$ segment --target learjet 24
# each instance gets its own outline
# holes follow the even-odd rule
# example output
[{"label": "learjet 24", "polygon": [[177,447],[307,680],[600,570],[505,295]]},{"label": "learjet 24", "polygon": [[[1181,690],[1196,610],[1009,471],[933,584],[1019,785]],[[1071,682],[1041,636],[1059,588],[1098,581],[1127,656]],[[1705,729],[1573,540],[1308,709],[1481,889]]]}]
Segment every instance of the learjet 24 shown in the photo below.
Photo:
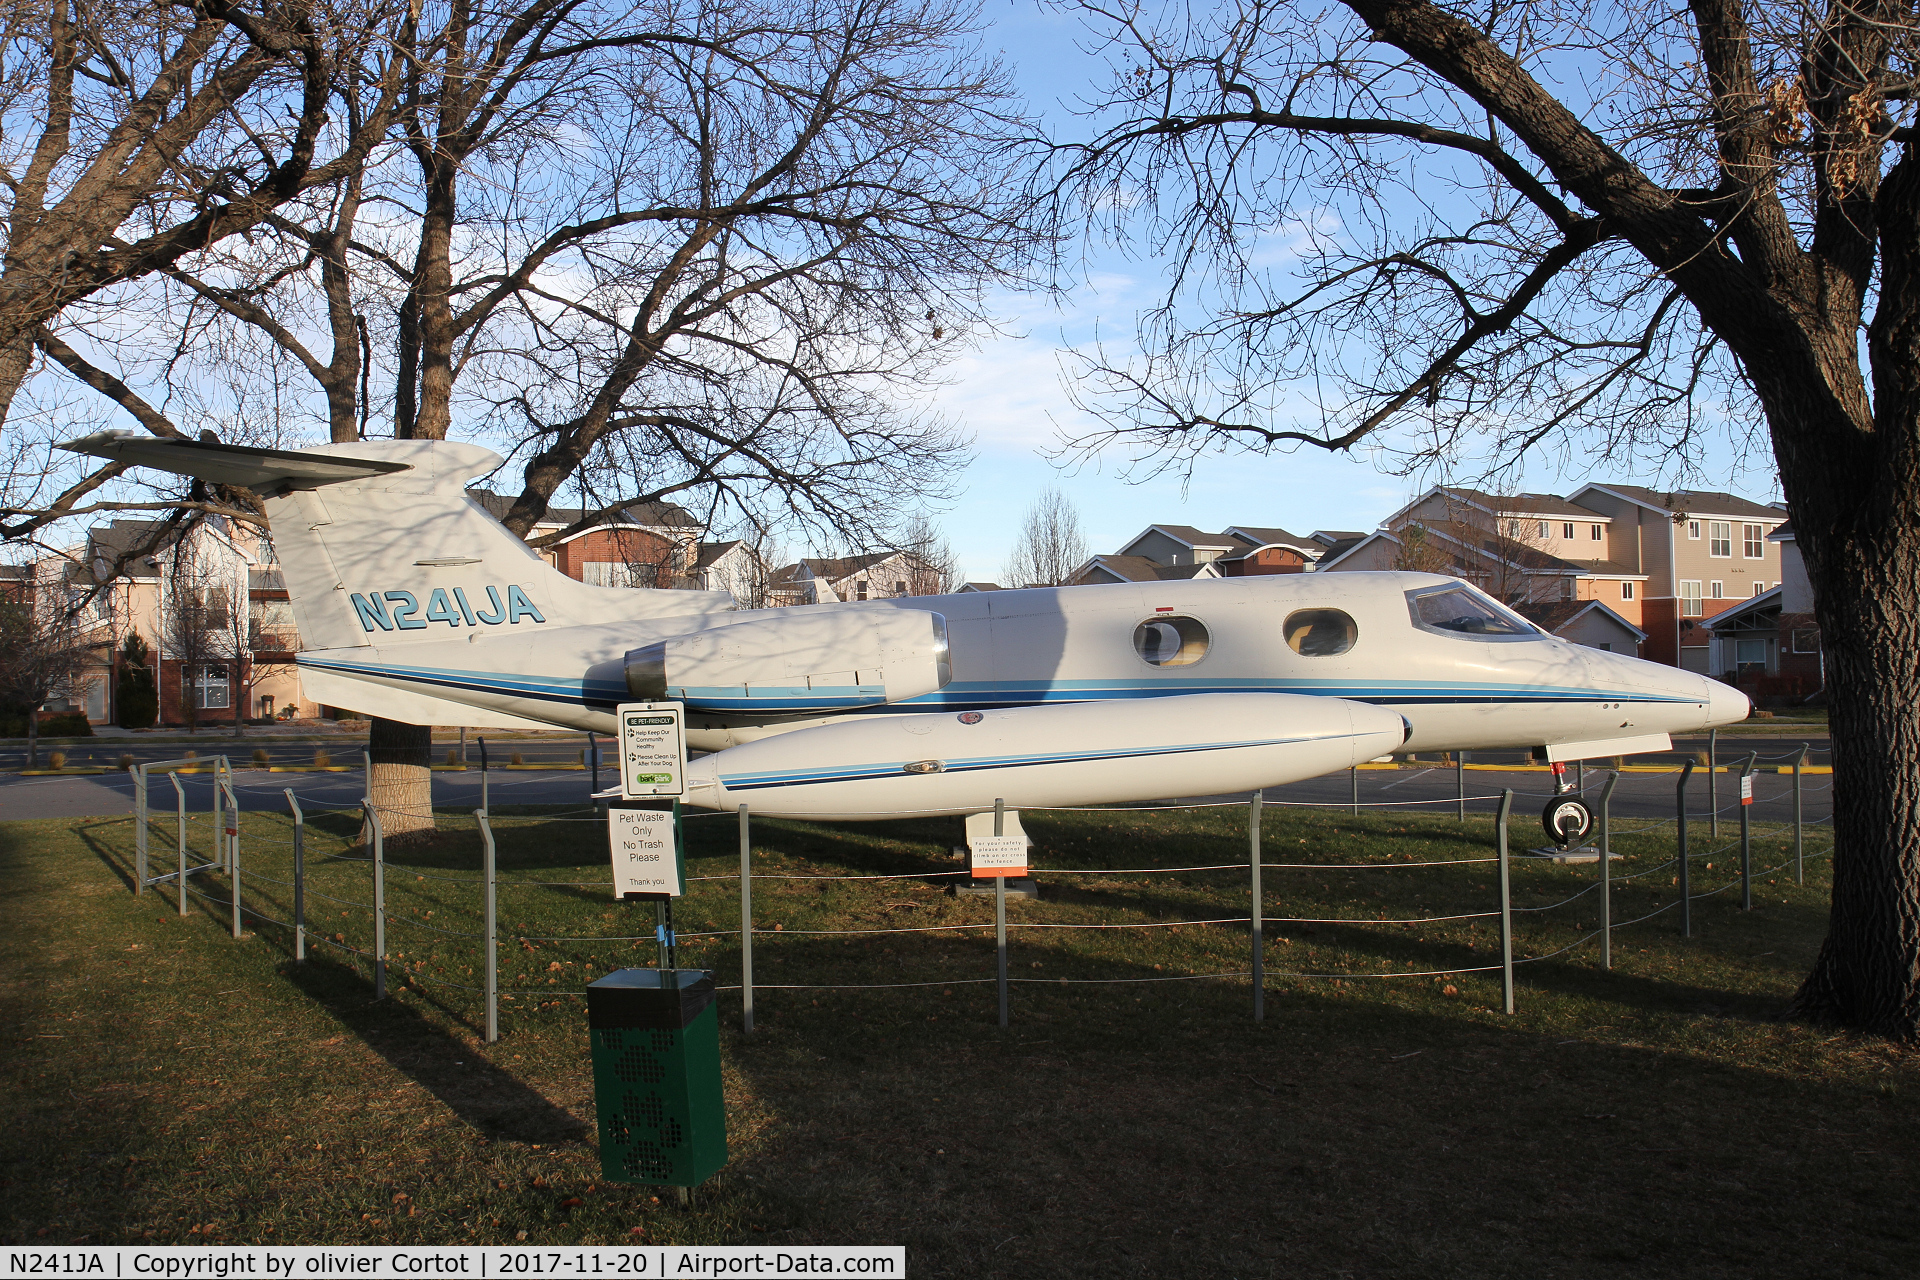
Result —
[{"label": "learjet 24", "polygon": [[[919,596],[741,611],[724,592],[590,587],[555,570],[465,493],[469,481],[502,465],[494,452],[466,443],[382,439],[285,451],[100,431],[63,448],[255,490],[263,499],[304,649],[296,656],[307,696],[326,704],[416,724],[613,732],[617,704],[660,699],[684,703],[690,746],[710,752],[689,765],[688,804],[818,820],[971,813],[990,808],[1098,804],[1252,790],[1319,776],[1391,753],[1526,748],[1550,763],[1670,749],[1670,735],[1744,720],[1750,703],[1738,690],[1697,674],[1556,639],[1461,579],[1410,572],[1317,573]],[[1547,830],[1564,842],[1585,835],[1591,815],[1564,793],[1548,804]]]}]

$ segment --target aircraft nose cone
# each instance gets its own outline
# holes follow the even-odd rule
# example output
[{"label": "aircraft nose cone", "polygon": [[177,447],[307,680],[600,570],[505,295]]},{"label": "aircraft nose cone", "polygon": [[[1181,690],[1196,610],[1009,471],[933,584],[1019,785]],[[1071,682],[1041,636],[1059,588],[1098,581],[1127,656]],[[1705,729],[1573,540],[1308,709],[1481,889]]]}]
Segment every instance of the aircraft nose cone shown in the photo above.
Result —
[{"label": "aircraft nose cone", "polygon": [[1720,681],[1703,677],[1708,689],[1709,702],[1706,727],[1716,727],[1743,721],[1750,715],[1752,707],[1751,700],[1741,691]]}]

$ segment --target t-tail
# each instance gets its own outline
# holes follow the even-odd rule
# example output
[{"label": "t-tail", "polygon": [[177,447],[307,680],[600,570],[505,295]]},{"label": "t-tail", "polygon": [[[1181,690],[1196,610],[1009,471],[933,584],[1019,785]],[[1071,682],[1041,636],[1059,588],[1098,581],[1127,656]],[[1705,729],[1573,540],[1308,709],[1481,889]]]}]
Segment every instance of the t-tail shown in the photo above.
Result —
[{"label": "t-tail", "polygon": [[339,673],[384,666],[393,650],[463,641],[496,652],[503,646],[524,653],[534,634],[552,628],[710,614],[733,607],[724,592],[668,590],[637,591],[589,586],[555,570],[465,492],[470,481],[499,467],[504,459],[482,446],[441,441],[381,440],[328,445],[301,451],[273,450],[109,430],[68,442],[62,449],[252,489],[262,497],[302,642],[302,685],[316,701],[411,722],[510,727],[552,727],[499,711],[476,714],[474,706]]}]

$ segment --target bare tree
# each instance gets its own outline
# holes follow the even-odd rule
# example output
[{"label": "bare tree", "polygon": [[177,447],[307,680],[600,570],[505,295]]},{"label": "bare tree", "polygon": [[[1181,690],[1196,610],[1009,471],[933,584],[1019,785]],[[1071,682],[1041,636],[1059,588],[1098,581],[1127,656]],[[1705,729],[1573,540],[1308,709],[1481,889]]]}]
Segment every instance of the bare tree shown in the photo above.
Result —
[{"label": "bare tree", "polygon": [[30,768],[38,766],[38,716],[43,702],[69,688],[75,678],[94,661],[91,646],[63,592],[49,592],[29,588],[16,597],[0,597],[0,703],[24,710],[27,726],[27,763]]},{"label": "bare tree", "polygon": [[329,184],[382,134],[399,86],[399,61],[388,56],[378,68],[386,87],[382,108],[357,132],[330,127],[328,107],[340,69],[377,34],[389,38],[380,9],[319,12],[303,5],[249,11],[221,0],[184,5],[135,0],[79,5],[72,0],[41,0],[8,8],[0,50],[0,111],[12,142],[4,152],[8,203],[4,263],[0,268],[0,416],[10,405],[28,371],[33,346],[67,306],[126,281],[139,279],[253,225],[310,186]]},{"label": "bare tree", "polygon": [[[1017,278],[1045,240],[1028,229],[1012,175],[1025,124],[1012,114],[1006,76],[970,51],[974,12],[968,0],[704,0],[607,6],[572,0],[529,0],[497,10],[425,9],[391,31],[391,57],[337,77],[332,100],[354,138],[391,119],[396,154],[368,145],[321,171],[259,221],[259,233],[164,267],[142,304],[165,319],[143,361],[129,355],[124,326],[71,318],[48,358],[153,431],[172,433],[166,396],[185,406],[210,385],[232,400],[268,407],[276,432],[301,427],[300,400],[317,386],[330,439],[353,439],[379,405],[400,437],[441,438],[460,425],[524,457],[522,488],[505,520],[525,537],[564,488],[584,506],[582,519],[537,541],[549,544],[608,521],[631,504],[669,498],[701,507],[705,523],[796,524],[869,545],[883,536],[904,496],[942,496],[966,448],[943,422],[902,408],[986,322],[985,289]],[[375,770],[406,769],[425,796],[428,729],[374,721]],[[35,506],[16,501],[17,527],[103,507],[118,473],[105,468]],[[246,511],[246,494],[202,493],[210,511]],[[108,367],[112,359],[165,389],[158,395]],[[258,434],[261,414],[231,413],[232,427]]]},{"label": "bare tree", "polygon": [[917,596],[948,594],[958,585],[958,561],[944,532],[923,513],[916,513],[907,521],[895,543],[905,556],[908,594]]},{"label": "bare tree", "polygon": [[1111,44],[1114,75],[1089,142],[1062,150],[1049,189],[1170,255],[1172,290],[1145,327],[1140,358],[1098,360],[1090,373],[1109,433],[1172,463],[1221,446],[1387,450],[1408,465],[1585,445],[1618,456],[1687,457],[1713,418],[1763,421],[1812,582],[1827,655],[1836,760],[1834,885],[1829,936],[1795,1003],[1799,1013],[1910,1040],[1920,1034],[1920,696],[1920,314],[1920,130],[1913,124],[1920,21],[1911,5],[1834,0],[1826,5],[1696,0],[1688,6],[1444,7],[1426,0],[1345,0],[1335,7],[1247,0],[1208,12],[1089,2],[1078,7]]},{"label": "bare tree", "polygon": [[1088,558],[1089,552],[1077,508],[1058,487],[1044,491],[1026,515],[1004,568],[1007,586],[1016,587],[1063,585]]}]

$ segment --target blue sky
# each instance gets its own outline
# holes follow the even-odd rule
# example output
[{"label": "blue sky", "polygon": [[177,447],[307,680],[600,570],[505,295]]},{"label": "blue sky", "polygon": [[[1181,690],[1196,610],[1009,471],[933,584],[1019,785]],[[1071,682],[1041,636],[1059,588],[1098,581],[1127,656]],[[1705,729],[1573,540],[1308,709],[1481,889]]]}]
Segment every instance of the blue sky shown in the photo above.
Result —
[{"label": "blue sky", "polygon": [[[933,398],[932,405],[975,437],[977,454],[958,504],[935,517],[951,539],[965,578],[997,581],[1015,530],[1034,499],[1051,484],[1062,487],[1080,510],[1092,551],[1111,552],[1151,522],[1178,522],[1215,530],[1233,524],[1283,527],[1304,535],[1317,528],[1369,530],[1426,485],[1384,473],[1364,458],[1308,450],[1262,458],[1243,454],[1201,459],[1188,483],[1173,475],[1131,485],[1122,480],[1126,459],[1117,453],[1090,467],[1062,470],[1044,455],[1062,433],[1087,424],[1061,387],[1062,348],[1087,343],[1097,331],[1110,342],[1133,333],[1135,313],[1152,302],[1160,283],[1152,263],[1100,252],[1089,262],[1088,285],[1064,300],[1008,295],[999,304],[1008,336],[989,340],[950,371],[951,383]],[[1081,30],[1076,19],[1040,9],[1034,0],[987,0],[988,44],[999,47],[1033,106],[1063,135],[1084,128],[1059,104],[1098,81],[1101,67],[1073,46]],[[1779,496],[1768,461],[1741,468],[1738,450],[1728,449],[1722,463],[1705,462],[1696,487],[1728,487],[1763,501]],[[1586,467],[1575,464],[1564,474],[1538,464],[1522,476],[1522,488],[1562,491],[1589,477],[1658,483],[1657,476],[1616,466]]]}]

